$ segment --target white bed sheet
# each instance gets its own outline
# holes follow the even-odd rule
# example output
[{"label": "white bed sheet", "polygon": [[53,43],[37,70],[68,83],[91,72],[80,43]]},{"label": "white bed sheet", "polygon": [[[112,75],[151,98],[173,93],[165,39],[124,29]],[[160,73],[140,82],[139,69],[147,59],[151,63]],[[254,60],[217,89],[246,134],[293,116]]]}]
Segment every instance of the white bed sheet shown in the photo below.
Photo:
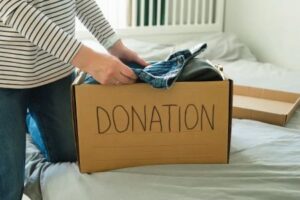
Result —
[{"label": "white bed sheet", "polygon": [[[299,109],[285,128],[248,120],[233,120],[232,135],[231,157],[229,165],[164,165],[139,167],[116,170],[108,172],[89,174],[81,174],[76,164],[65,163],[57,164],[46,163],[28,137],[27,160],[27,171],[31,176],[26,185],[26,192],[34,199],[39,199],[37,188],[41,188],[44,200],[96,200],[100,199],[111,200],[120,199],[159,200],[172,199],[177,200],[220,199],[300,199],[300,111]],[[234,36],[217,34],[208,36],[200,40],[207,41],[211,49],[205,54],[207,58],[224,65],[225,71],[237,84],[286,90],[300,93],[300,71],[293,71],[268,64],[258,63],[247,47],[238,42]],[[154,60],[162,59],[174,49],[174,44],[163,45],[127,40],[127,45],[136,50],[147,59]],[[201,41],[190,41],[189,42],[175,45],[176,49],[191,46]],[[86,41],[87,45],[94,45],[94,42]]]},{"label": "white bed sheet", "polygon": [[233,126],[231,156],[231,160],[229,165],[165,165],[138,167],[93,174],[89,175],[80,173],[76,164],[52,164],[48,166],[42,174],[41,181],[42,194],[45,200],[63,200],[67,199],[78,200],[86,199],[91,200],[103,199],[110,200],[120,199],[127,200],[137,199],[142,200],[160,200],[171,199],[180,200],[187,199],[191,200],[202,199],[279,199],[300,199],[300,150],[299,146],[300,142],[300,131],[298,130],[274,126],[253,121],[243,120],[233,120]]}]

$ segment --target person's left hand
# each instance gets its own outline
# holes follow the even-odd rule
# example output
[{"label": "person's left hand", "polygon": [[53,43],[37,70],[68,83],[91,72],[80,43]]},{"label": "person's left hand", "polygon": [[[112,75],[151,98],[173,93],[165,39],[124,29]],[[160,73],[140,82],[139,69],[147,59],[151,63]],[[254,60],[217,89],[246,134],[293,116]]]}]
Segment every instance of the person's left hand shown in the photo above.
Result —
[{"label": "person's left hand", "polygon": [[108,49],[108,52],[112,55],[117,57],[121,60],[125,62],[134,62],[140,65],[145,67],[149,65],[145,60],[140,57],[137,53],[129,49],[123,44],[121,40],[120,40],[116,42],[112,47]]}]

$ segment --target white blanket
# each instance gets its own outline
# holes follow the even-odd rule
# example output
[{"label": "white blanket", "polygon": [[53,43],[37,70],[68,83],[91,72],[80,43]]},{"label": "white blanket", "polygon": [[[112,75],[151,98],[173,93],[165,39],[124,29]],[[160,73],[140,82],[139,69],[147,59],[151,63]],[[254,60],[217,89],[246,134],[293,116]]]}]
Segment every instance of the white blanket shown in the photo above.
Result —
[{"label": "white blanket", "polygon": [[118,199],[129,200],[135,199],[144,200],[160,200],[171,199],[180,200],[187,199],[191,200],[204,199],[279,199],[300,199],[300,150],[299,146],[300,142],[300,131],[298,130],[274,126],[253,121],[243,120],[233,120],[233,127],[230,165],[165,165],[140,167],[117,170],[108,172],[89,174],[81,174],[76,164],[65,163],[61,164],[44,164],[49,166],[42,172],[41,181],[42,192],[44,200],[63,200],[67,199],[78,200],[95,200],[99,199],[112,200]]},{"label": "white blanket", "polygon": [[[111,200],[121,199],[126,200],[164,200],[168,199],[181,200],[216,199],[236,199],[240,200],[259,199],[300,199],[300,111],[299,109],[285,128],[248,120],[233,120],[230,165],[166,165],[138,167],[91,174],[81,174],[76,164],[67,163],[55,164],[47,163],[32,143],[28,136],[26,173],[31,175],[26,184],[26,193],[34,199],[40,199],[39,192],[42,192],[44,200],[96,200],[100,199]],[[126,41],[127,45],[137,51],[148,60],[157,60],[165,58],[174,49],[189,47],[200,42],[207,41],[210,49],[204,56],[224,65],[225,72],[238,84],[285,90],[300,93],[300,71],[293,71],[268,64],[258,63],[247,47],[240,43],[234,36],[216,34],[206,36],[198,41],[190,41],[186,43],[165,45],[154,44],[131,40]],[[94,42],[86,41],[87,44],[99,48]]]}]

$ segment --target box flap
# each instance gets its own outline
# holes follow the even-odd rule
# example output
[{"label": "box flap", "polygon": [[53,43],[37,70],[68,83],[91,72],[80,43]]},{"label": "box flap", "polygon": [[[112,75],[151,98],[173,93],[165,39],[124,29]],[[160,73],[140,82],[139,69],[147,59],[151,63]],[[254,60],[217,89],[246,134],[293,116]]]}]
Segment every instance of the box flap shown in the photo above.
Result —
[{"label": "box flap", "polygon": [[233,107],[233,84],[234,86],[233,80],[229,79],[227,79],[229,82],[229,92],[228,90],[229,98],[229,105],[227,106],[229,106],[228,110],[229,108],[229,112],[228,115],[229,113],[228,119],[229,117],[228,128],[228,159],[227,163],[231,162],[230,161],[230,155],[231,145],[232,129],[232,123]]},{"label": "box flap", "polygon": [[76,107],[77,109],[76,102],[76,93],[75,95],[76,89],[75,90],[76,84],[72,83],[74,84],[71,87],[71,101],[72,109],[71,107],[72,115],[73,121],[72,119],[73,125],[73,129],[75,137],[73,138],[75,138],[75,142],[77,154],[77,159],[79,164],[78,164],[80,168],[80,159],[79,154],[78,137],[78,133],[77,118],[77,114]]},{"label": "box flap", "polygon": [[234,96],[233,105],[234,117],[239,118],[253,119],[264,122],[269,123],[280,125],[285,125],[291,117],[294,112],[299,104],[300,98],[300,94],[293,93],[266,89],[242,86],[234,86]]},{"label": "box flap", "polygon": [[78,71],[77,74],[77,75],[74,81],[73,80],[73,85],[79,85],[83,83],[84,83],[85,79],[87,75],[86,73],[82,71]]},{"label": "box flap", "polygon": [[259,88],[245,86],[235,85],[234,88],[234,95],[245,96],[250,97],[263,99],[267,100],[282,101],[280,102],[294,103],[300,98],[300,94],[287,92],[284,91],[274,90]]},{"label": "box flap", "polygon": [[287,116],[286,118],[286,122],[288,122],[291,118],[300,105],[300,96],[297,101],[295,103],[292,110],[291,111]]}]

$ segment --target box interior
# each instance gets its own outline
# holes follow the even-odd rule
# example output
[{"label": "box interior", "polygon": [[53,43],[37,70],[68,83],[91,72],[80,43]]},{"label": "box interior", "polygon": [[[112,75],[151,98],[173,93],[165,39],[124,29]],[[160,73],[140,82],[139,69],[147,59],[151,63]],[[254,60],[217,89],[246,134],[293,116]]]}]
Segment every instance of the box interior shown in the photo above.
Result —
[{"label": "box interior", "polygon": [[265,112],[282,114],[284,115],[288,115],[294,107],[295,105],[295,103],[293,103],[281,101],[266,99],[259,98],[255,97],[244,96],[240,95],[234,95],[234,106],[237,107],[254,110],[259,110]]},{"label": "box interior", "polygon": [[283,125],[289,120],[294,112],[300,104],[300,94],[292,93],[281,91],[271,90],[259,88],[249,87],[236,85],[234,88],[234,98],[233,102],[234,112],[234,117],[241,118],[246,118],[255,119],[266,122]]}]

